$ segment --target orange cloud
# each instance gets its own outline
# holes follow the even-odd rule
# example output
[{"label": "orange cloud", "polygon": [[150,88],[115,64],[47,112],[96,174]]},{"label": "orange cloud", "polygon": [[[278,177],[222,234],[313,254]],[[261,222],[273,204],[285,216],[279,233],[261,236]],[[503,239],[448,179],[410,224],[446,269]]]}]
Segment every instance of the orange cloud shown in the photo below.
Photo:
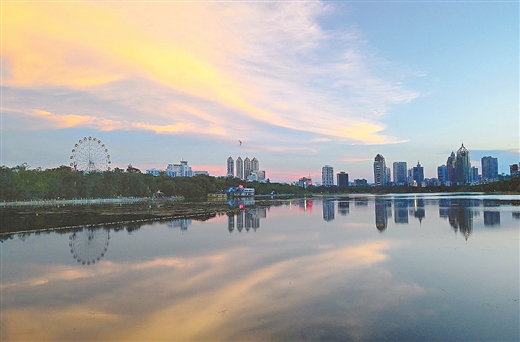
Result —
[{"label": "orange cloud", "polygon": [[[121,126],[106,121],[104,126],[96,119],[73,116],[59,118],[59,128],[88,124],[105,130],[122,129],[144,129],[160,133],[199,132],[202,126],[206,134],[225,136],[237,130],[265,137],[266,131],[257,129],[260,121],[264,127],[274,126],[326,136],[332,139],[347,139],[357,143],[375,144],[394,143],[399,140],[381,134],[385,127],[376,123],[369,124],[351,115],[339,115],[354,112],[349,106],[312,88],[306,81],[326,67],[301,64],[295,55],[317,48],[327,39],[313,17],[324,9],[320,2],[267,6],[262,4],[164,3],[145,4],[120,2],[110,3],[67,2],[63,3],[9,2],[3,4],[2,21],[3,36],[2,55],[9,66],[3,84],[15,87],[68,87],[135,108],[147,108],[146,101],[160,101],[166,103],[163,108],[178,108],[189,115],[182,115],[175,111],[158,113],[153,110],[147,110],[151,123],[145,123],[131,114],[122,112],[111,116]],[[380,92],[386,100],[377,100],[384,113],[384,102],[390,103],[407,101],[415,96],[368,76],[365,82],[349,79],[350,84],[361,84],[370,90],[356,89],[357,94]],[[354,50],[340,57],[350,59],[356,77],[362,77],[367,68],[363,64],[363,55]],[[158,100],[154,97],[158,88],[163,93]],[[363,99],[355,103],[370,103],[370,99]],[[134,85],[138,83],[147,84],[139,89]]]}]

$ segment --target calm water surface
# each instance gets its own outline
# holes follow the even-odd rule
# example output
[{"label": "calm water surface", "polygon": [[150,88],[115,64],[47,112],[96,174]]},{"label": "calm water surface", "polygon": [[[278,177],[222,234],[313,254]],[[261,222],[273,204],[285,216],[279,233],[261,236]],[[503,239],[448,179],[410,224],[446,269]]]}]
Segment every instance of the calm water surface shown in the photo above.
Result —
[{"label": "calm water surface", "polygon": [[352,340],[519,340],[519,251],[520,197],[407,195],[403,196],[356,196],[338,199],[317,199],[284,201],[275,206],[238,209],[204,221],[181,219],[128,226],[113,226],[15,236],[2,242],[1,281],[1,340]]}]

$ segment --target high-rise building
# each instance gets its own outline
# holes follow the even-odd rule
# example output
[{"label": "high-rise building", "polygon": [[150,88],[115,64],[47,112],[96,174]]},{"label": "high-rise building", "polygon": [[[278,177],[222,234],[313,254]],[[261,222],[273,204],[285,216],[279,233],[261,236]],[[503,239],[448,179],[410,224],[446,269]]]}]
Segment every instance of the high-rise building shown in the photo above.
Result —
[{"label": "high-rise building", "polygon": [[424,169],[423,169],[418,160],[417,166],[413,167],[412,171],[413,179],[418,184],[416,185],[421,186],[421,184],[424,180]]},{"label": "high-rise building", "polygon": [[490,156],[485,156],[481,158],[482,174],[482,179],[486,181],[493,181],[498,179],[498,158],[494,158]]},{"label": "high-rise building", "polygon": [[479,181],[478,168],[473,166],[471,168],[471,178],[470,180],[473,184],[473,182],[477,182]]},{"label": "high-rise building", "polygon": [[243,161],[241,157],[238,157],[236,160],[236,177],[240,179],[244,179],[244,165]]},{"label": "high-rise building", "polygon": [[470,155],[470,151],[465,148],[463,144],[462,145],[457,152],[456,163],[456,168],[457,184],[462,185],[470,183],[471,180],[470,175],[471,170]]},{"label": "high-rise building", "polygon": [[387,170],[386,166],[385,159],[381,154],[377,154],[375,158],[374,159],[373,167],[374,173],[374,183],[379,186],[386,185],[385,180],[386,182],[386,170]]},{"label": "high-rise building", "polygon": [[520,175],[519,168],[520,163],[518,164],[511,164],[510,167],[510,175],[512,176],[516,176]]},{"label": "high-rise building", "polygon": [[252,161],[251,159],[251,171],[258,171],[259,169],[259,162],[257,158],[256,157],[253,157]]},{"label": "high-rise building", "polygon": [[407,163],[405,162],[394,162],[393,165],[393,179],[395,184],[398,185],[403,185],[407,184]]},{"label": "high-rise building", "polygon": [[348,173],[346,173],[342,171],[343,172],[337,173],[337,183],[338,187],[347,187],[349,182],[349,178]]},{"label": "high-rise building", "polygon": [[437,171],[438,179],[441,184],[446,185],[446,184],[448,180],[448,170],[446,165],[440,165],[442,166],[438,166]]},{"label": "high-rise building", "polygon": [[246,179],[250,176],[252,169],[251,161],[248,156],[244,160],[244,178]]},{"label": "high-rise building", "polygon": [[451,155],[448,158],[446,163],[447,171],[447,179],[451,184],[455,184],[457,183],[456,166],[456,157],[454,152],[452,151]]},{"label": "high-rise building", "polygon": [[234,177],[235,172],[234,171],[234,161],[232,157],[230,156],[227,160],[227,177]]},{"label": "high-rise building", "polygon": [[322,167],[322,185],[326,187],[333,186],[334,186],[333,173],[333,167],[328,165],[326,165]]},{"label": "high-rise building", "polygon": [[168,176],[175,177],[192,177],[193,173],[191,167],[189,166],[187,161],[182,160],[181,159],[180,164],[168,164],[166,169],[165,172]]},{"label": "high-rise building", "polygon": [[385,172],[385,185],[391,185],[391,171],[389,167],[386,167]]}]

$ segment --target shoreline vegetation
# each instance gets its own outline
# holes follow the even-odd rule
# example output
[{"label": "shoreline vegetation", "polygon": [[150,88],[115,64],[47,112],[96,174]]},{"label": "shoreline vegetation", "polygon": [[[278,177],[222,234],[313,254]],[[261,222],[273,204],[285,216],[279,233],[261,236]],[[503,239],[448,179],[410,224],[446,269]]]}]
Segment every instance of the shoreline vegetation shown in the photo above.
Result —
[{"label": "shoreline vegetation", "polygon": [[36,201],[63,200],[84,201],[108,199],[108,201],[138,201],[142,198],[164,197],[169,198],[183,198],[190,201],[199,201],[206,200],[210,194],[223,193],[226,189],[241,185],[255,189],[255,195],[286,194],[296,196],[311,196],[315,194],[346,194],[357,193],[378,194],[401,193],[472,192],[520,194],[520,177],[514,177],[507,180],[500,180],[486,184],[418,187],[408,186],[367,186],[333,187],[312,186],[307,189],[291,184],[269,182],[251,182],[234,178],[216,177],[204,175],[199,175],[192,177],[170,177],[163,173],[158,176],[143,173],[130,165],[126,170],[117,168],[112,171],[85,173],[75,171],[67,166],[44,170],[36,169],[30,169],[25,163],[14,168],[0,167],[0,207],[6,203],[18,202],[23,203],[32,203]]},{"label": "shoreline vegetation", "polygon": [[[520,176],[487,184],[460,186],[418,187],[404,186],[378,187],[374,186],[358,187],[312,187],[305,189],[292,184],[249,182],[234,178],[214,177],[203,175],[191,177],[170,177],[164,174],[154,177],[129,166],[127,170],[116,169],[110,172],[96,173],[87,173],[77,172],[66,166],[48,170],[31,170],[24,165],[13,168],[0,167],[0,241],[11,238],[13,234],[28,234],[54,230],[69,231],[92,227],[130,230],[148,223],[161,220],[187,219],[204,220],[217,216],[238,211],[245,207],[250,208],[281,205],[289,199],[320,197],[328,196],[337,198],[352,195],[416,194],[453,193],[500,194],[520,194]],[[239,197],[230,202],[226,198],[224,190],[241,185],[255,189],[255,200],[243,205]]]}]

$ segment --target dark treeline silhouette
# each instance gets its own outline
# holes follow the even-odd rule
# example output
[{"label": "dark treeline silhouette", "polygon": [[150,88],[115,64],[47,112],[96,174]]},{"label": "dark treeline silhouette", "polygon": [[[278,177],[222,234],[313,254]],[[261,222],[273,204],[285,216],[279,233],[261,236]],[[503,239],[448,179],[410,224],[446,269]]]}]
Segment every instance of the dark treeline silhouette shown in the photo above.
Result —
[{"label": "dark treeline silhouette", "polygon": [[520,177],[516,177],[506,181],[500,181],[481,185],[422,187],[395,186],[391,187],[378,186],[356,187],[313,187],[306,189],[290,184],[250,182],[234,178],[215,177],[203,175],[199,175],[192,177],[171,177],[163,173],[156,177],[149,174],[143,174],[140,170],[129,165],[126,170],[116,168],[112,171],[87,173],[77,172],[66,166],[43,170],[37,169],[31,169],[25,164],[10,168],[4,166],[0,167],[0,201],[15,201],[51,199],[136,197],[152,196],[159,191],[165,196],[182,196],[188,200],[205,199],[207,194],[223,191],[231,187],[241,185],[254,188],[257,195],[278,194],[304,195],[314,193],[411,193],[468,191],[477,192],[513,192],[520,193]]},{"label": "dark treeline silhouette", "polygon": [[272,193],[283,194],[294,194],[298,195],[307,193],[304,189],[291,185],[276,183],[268,183],[249,182],[234,178],[214,177],[203,175],[199,175],[192,177],[171,177],[163,173],[156,177],[149,174],[143,174],[140,170],[129,165],[126,170],[116,168],[112,171],[89,173],[77,172],[66,166],[45,170],[31,169],[24,164],[11,168],[1,166],[0,171],[0,201],[15,201],[53,199],[97,198],[132,197],[143,197],[152,196],[160,191],[162,196],[182,196],[188,200],[205,199],[208,194],[226,190],[230,187],[241,185],[255,188],[256,194],[263,195]]}]

